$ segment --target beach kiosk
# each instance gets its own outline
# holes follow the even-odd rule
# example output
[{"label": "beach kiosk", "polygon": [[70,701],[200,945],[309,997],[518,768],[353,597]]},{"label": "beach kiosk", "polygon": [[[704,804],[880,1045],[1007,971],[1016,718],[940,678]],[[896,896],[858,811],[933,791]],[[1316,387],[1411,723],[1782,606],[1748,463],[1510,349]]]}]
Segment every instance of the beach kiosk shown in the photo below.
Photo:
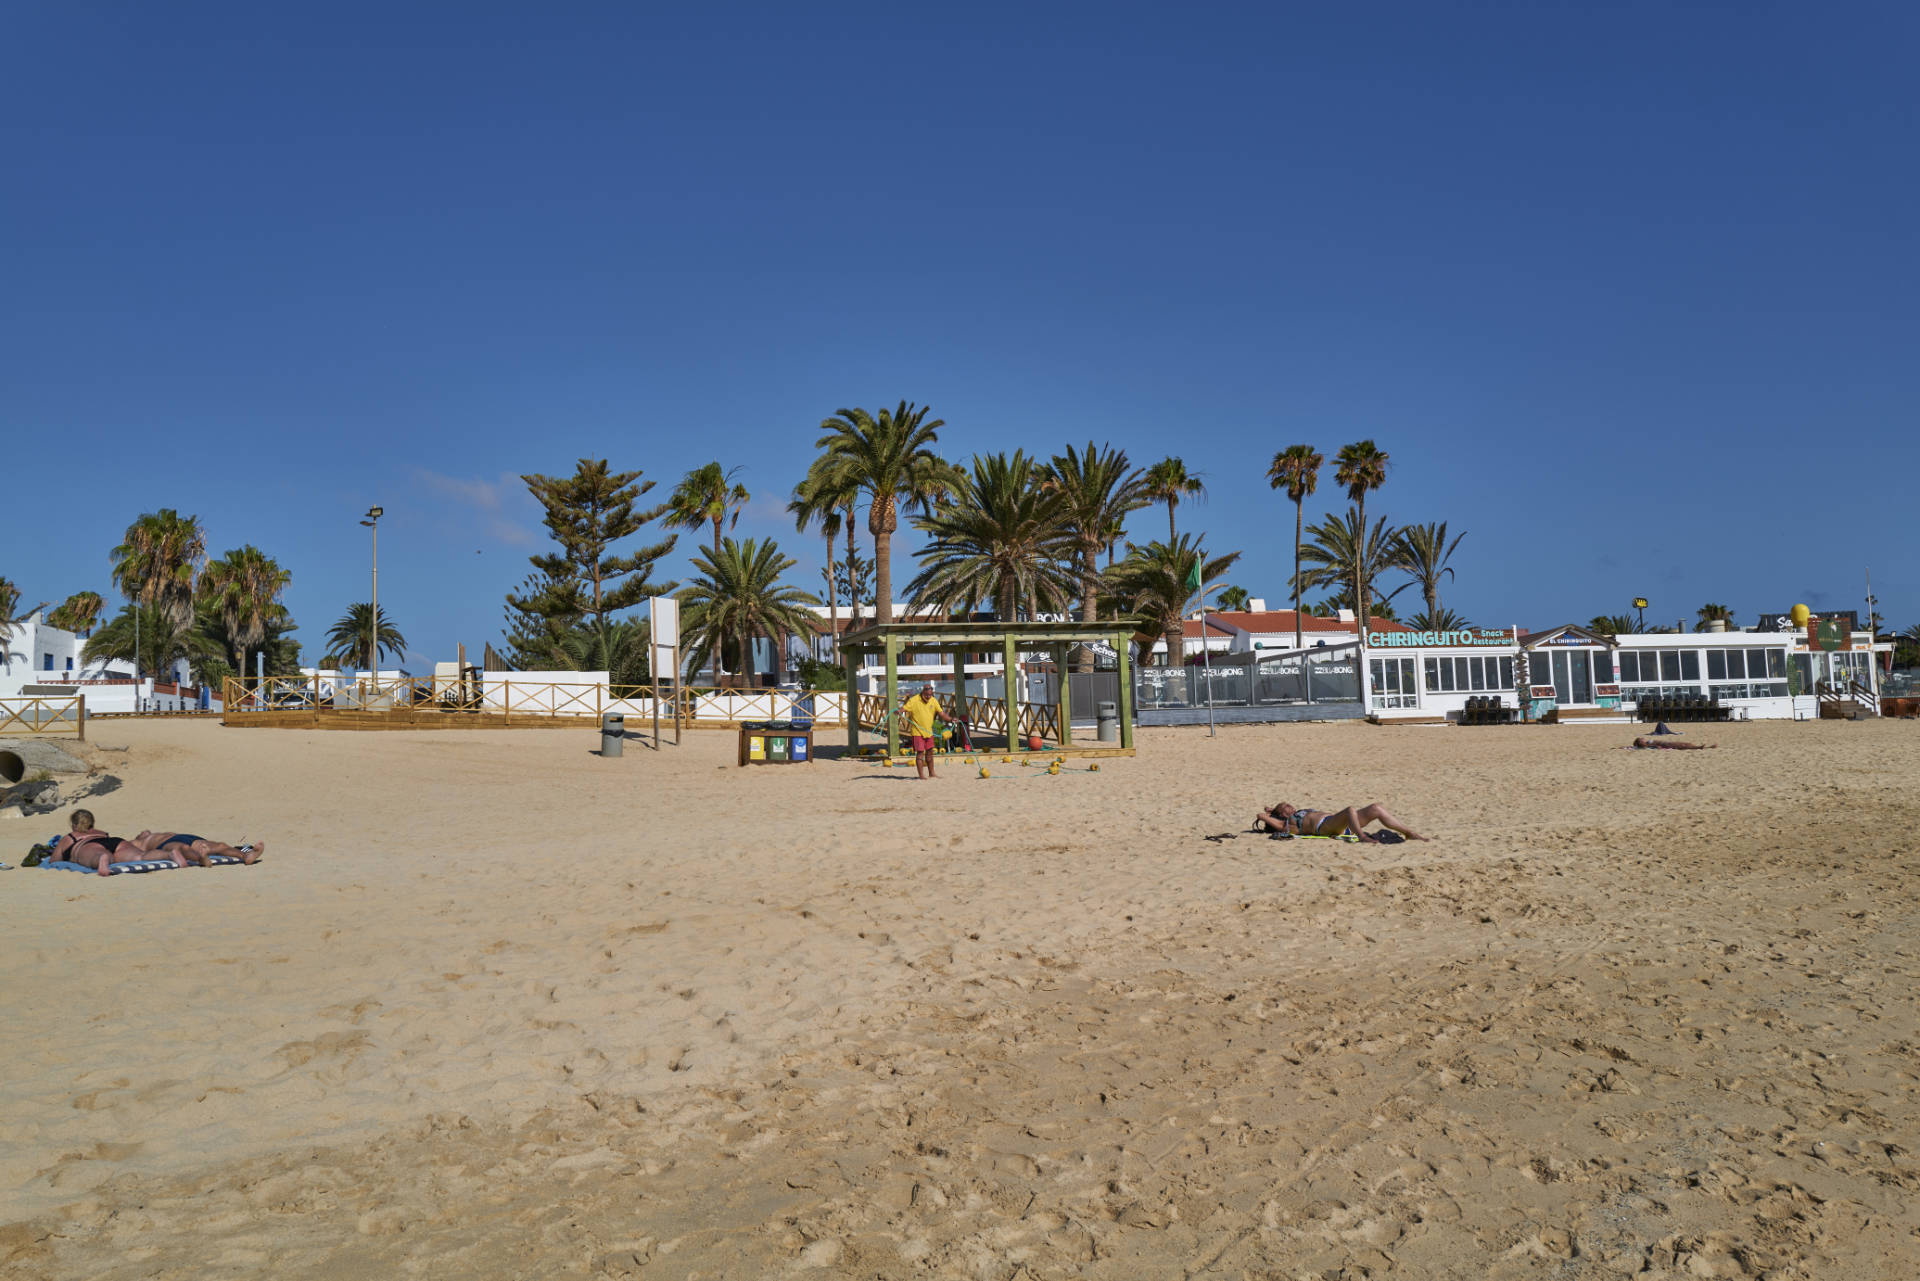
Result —
[{"label": "beach kiosk", "polygon": [[1587,719],[1617,720],[1624,717],[1616,653],[1619,645],[1614,638],[1571,623],[1547,630],[1519,636],[1519,649],[1526,682],[1527,719],[1537,722],[1554,722]]},{"label": "beach kiosk", "polygon": [[[904,656],[934,652],[952,666],[953,695],[946,701],[948,713],[962,716],[977,742],[983,734],[1005,734],[1009,749],[1022,748],[1033,734],[1053,744],[1048,750],[1071,755],[1134,755],[1134,718],[1130,641],[1141,629],[1136,619],[1115,619],[1096,622],[945,622],[922,619],[866,626],[846,633],[840,638],[849,699],[848,751],[858,751],[862,725],[882,736],[888,758],[901,755],[899,712],[903,693],[899,671]],[[1022,698],[1020,667],[1022,655],[1042,654],[1064,675],[1074,649],[1083,646],[1111,647],[1118,662],[1118,747],[1093,743],[1076,746],[1073,739],[1070,681],[1060,679],[1058,705],[1033,704]],[[975,655],[1000,659],[1004,697],[996,699],[966,693],[967,661]],[[857,680],[862,658],[878,657],[884,665],[883,689],[877,694],[859,693]]]}]

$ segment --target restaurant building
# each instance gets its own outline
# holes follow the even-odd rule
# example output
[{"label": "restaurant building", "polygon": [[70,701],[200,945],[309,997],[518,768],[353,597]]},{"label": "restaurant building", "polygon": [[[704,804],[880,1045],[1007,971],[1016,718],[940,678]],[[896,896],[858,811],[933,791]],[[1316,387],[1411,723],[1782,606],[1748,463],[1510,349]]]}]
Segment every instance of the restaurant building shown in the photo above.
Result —
[{"label": "restaurant building", "polygon": [[1494,699],[1528,721],[1632,720],[1641,699],[1697,695],[1731,709],[1732,719],[1809,719],[1819,715],[1821,700],[1849,698],[1869,714],[1877,710],[1879,682],[1894,646],[1860,630],[1850,614],[1838,614],[1801,629],[1764,615],[1762,627],[1739,630],[1609,636],[1572,623],[1539,632],[1471,628],[1447,632],[1368,632],[1368,715],[1382,722],[1457,720],[1471,699]]}]

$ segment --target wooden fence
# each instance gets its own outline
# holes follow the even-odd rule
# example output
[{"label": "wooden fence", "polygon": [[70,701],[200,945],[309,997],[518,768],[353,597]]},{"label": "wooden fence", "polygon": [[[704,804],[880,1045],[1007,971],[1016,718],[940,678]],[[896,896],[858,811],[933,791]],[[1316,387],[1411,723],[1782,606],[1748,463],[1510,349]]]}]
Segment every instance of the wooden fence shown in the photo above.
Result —
[{"label": "wooden fence", "polygon": [[72,734],[84,742],[86,713],[84,694],[69,696],[28,696],[0,699],[0,737],[27,735]]},{"label": "wooden fence", "polygon": [[[965,696],[963,717],[972,731],[1007,735],[1007,713],[1005,700],[969,694]],[[1061,741],[1058,704],[1023,702],[1019,706],[1019,738],[1038,733],[1042,738],[1056,742]],[[885,732],[889,711],[884,694],[862,694],[858,695],[857,714],[862,728]],[[953,712],[953,696],[944,696],[939,700],[950,716]]]},{"label": "wooden fence", "polygon": [[825,727],[845,725],[845,701],[839,694],[770,690],[735,690],[707,687],[662,688],[651,685],[613,685],[585,682],[515,680],[509,676],[490,676],[480,679],[434,678],[331,680],[315,677],[227,678],[223,691],[224,717],[231,724],[321,724],[350,721],[358,726],[493,727],[562,725],[597,720],[609,711],[627,716],[633,730],[650,723],[657,705],[664,728],[736,728],[741,722],[806,719]]}]

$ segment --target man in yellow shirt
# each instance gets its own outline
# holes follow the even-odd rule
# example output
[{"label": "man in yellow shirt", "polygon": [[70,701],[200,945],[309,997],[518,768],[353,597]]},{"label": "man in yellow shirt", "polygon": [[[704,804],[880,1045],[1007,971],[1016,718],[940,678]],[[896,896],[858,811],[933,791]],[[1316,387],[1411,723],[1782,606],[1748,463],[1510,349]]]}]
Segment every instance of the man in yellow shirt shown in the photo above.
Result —
[{"label": "man in yellow shirt", "polygon": [[915,759],[916,773],[921,778],[935,777],[934,766],[934,753],[936,745],[936,722],[950,722],[936,696],[931,682],[924,684],[919,694],[904,700],[902,711]]}]

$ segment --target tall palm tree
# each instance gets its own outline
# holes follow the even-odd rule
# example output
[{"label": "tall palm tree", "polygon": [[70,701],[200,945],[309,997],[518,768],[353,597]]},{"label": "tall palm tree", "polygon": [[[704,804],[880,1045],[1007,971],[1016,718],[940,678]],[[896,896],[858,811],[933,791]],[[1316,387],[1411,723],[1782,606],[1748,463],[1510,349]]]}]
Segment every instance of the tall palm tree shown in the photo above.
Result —
[{"label": "tall palm tree", "polygon": [[1181,458],[1170,456],[1146,469],[1143,478],[1143,491],[1148,501],[1166,503],[1169,522],[1169,546],[1175,546],[1178,540],[1175,525],[1175,507],[1185,498],[1197,499],[1205,495],[1205,487],[1200,473],[1189,473]]},{"label": "tall palm tree", "polygon": [[1303,500],[1316,492],[1319,472],[1325,459],[1312,445],[1296,444],[1276,453],[1269,469],[1270,488],[1284,489],[1296,506],[1296,531],[1294,543],[1294,610],[1296,618],[1296,650],[1304,647],[1302,626],[1300,618],[1300,558],[1303,530]]},{"label": "tall palm tree", "polygon": [[138,601],[144,608],[163,611],[177,627],[187,627],[192,620],[197,574],[206,557],[205,535],[197,516],[182,516],[174,509],[164,508],[155,513],[144,514],[125,530],[122,543],[111,551],[113,581],[130,600]]},{"label": "tall palm tree", "polygon": [[[1069,445],[1064,453],[1055,455],[1042,473],[1041,484],[1059,499],[1059,516],[1075,542],[1078,557],[1080,612],[1083,624],[1097,622],[1100,587],[1099,553],[1115,542],[1128,514],[1147,504],[1143,472],[1130,468],[1127,453],[1110,447],[1101,450],[1090,440],[1083,451]],[[1086,651],[1080,659],[1081,670],[1093,670],[1091,651]]]},{"label": "tall palm tree", "polygon": [[575,671],[608,671],[610,685],[644,685],[649,679],[648,639],[651,625],[643,619],[606,617],[588,620],[561,635],[558,640],[559,656]]},{"label": "tall palm tree", "polygon": [[830,469],[816,465],[796,487],[786,509],[795,519],[797,532],[804,533],[811,527],[818,527],[823,534],[826,548],[828,597],[832,651],[837,661],[839,649],[838,596],[835,545],[843,523],[841,497],[834,488]]},{"label": "tall palm tree", "polygon": [[932,410],[901,401],[895,410],[881,409],[876,415],[859,408],[842,409],[822,423],[817,447],[829,456],[827,464],[845,487],[868,498],[868,529],[874,541],[878,623],[892,622],[891,536],[897,529],[901,504],[925,514],[936,499],[951,489],[955,470],[932,450],[944,421],[927,418]]},{"label": "tall palm tree", "polygon": [[350,604],[347,611],[326,634],[327,653],[320,662],[328,666],[351,665],[363,671],[377,671],[379,658],[386,655],[399,655],[405,652],[407,643],[403,635],[388,620],[387,611],[383,608],[378,612],[377,652],[370,654],[372,606],[367,601]]},{"label": "tall palm tree", "polygon": [[1626,615],[1600,615],[1591,619],[1587,626],[1590,631],[1612,638],[1621,635],[1632,634],[1637,630],[1633,617]]},{"label": "tall palm tree", "polygon": [[19,610],[20,592],[16,584],[4,576],[0,576],[0,667],[10,667],[11,656],[8,647],[14,633],[19,628],[39,609],[44,607],[44,603],[27,610]]},{"label": "tall palm tree", "polygon": [[[1346,487],[1348,499],[1355,505],[1356,529],[1365,530],[1365,501],[1368,493],[1378,489],[1384,484],[1389,458],[1370,438],[1343,446],[1336,456],[1335,480]],[[1363,645],[1371,601],[1371,566],[1365,557],[1355,563],[1360,575],[1353,583],[1356,616],[1360,621],[1360,632]]]},{"label": "tall palm tree", "polygon": [[661,523],[668,528],[697,530],[711,524],[715,554],[719,554],[723,527],[730,528],[736,525],[741,510],[752,496],[735,478],[742,468],[724,469],[717,460],[689,471],[668,499]]},{"label": "tall palm tree", "polygon": [[1731,629],[1734,617],[1732,609],[1723,604],[1709,603],[1702,606],[1697,612],[1696,632],[1706,632],[1711,621],[1722,621]]},{"label": "tall palm tree", "polygon": [[763,633],[774,641],[775,677],[784,678],[784,639],[792,633],[810,632],[814,618],[804,607],[819,603],[816,596],[780,582],[783,573],[797,562],[781,553],[774,539],[759,541],[750,538],[740,542],[726,538],[719,552],[710,557],[696,556],[691,563],[698,576],[677,594],[684,608],[684,623],[694,661],[699,664],[712,656],[717,671],[724,643],[735,640],[741,649],[741,676],[749,675],[752,638]]},{"label": "tall palm tree", "polygon": [[210,563],[200,578],[200,597],[216,606],[233,649],[233,662],[239,671],[246,672],[249,652],[262,646],[277,611],[284,616],[279,600],[292,575],[252,544],[227,552],[223,557]]},{"label": "tall palm tree", "polygon": [[[1170,543],[1155,542],[1143,547],[1129,545],[1129,555],[1108,573],[1108,590],[1121,609],[1139,620],[1141,627],[1135,638],[1145,655],[1156,638],[1164,637],[1167,647],[1165,666],[1179,667],[1183,659],[1182,626],[1188,604],[1205,585],[1223,575],[1240,557],[1239,551],[1209,558],[1198,542],[1188,535]],[[1190,586],[1197,575],[1201,588]]]},{"label": "tall palm tree", "polygon": [[104,600],[100,594],[89,590],[73,593],[47,616],[48,623],[55,627],[78,634],[88,632],[104,610]]},{"label": "tall palm tree", "polygon": [[[1398,530],[1389,528],[1383,516],[1362,536],[1358,508],[1339,514],[1330,514],[1306,531],[1312,538],[1302,546],[1303,567],[1298,585],[1307,588],[1334,588],[1337,594],[1322,606],[1353,608],[1359,632],[1364,635],[1373,617],[1390,617],[1369,596],[1365,612],[1360,609],[1357,591],[1361,583],[1369,583],[1381,573],[1402,567]],[[1407,587],[1409,582],[1383,598],[1381,604]]]},{"label": "tall palm tree", "polygon": [[1250,596],[1246,589],[1237,585],[1222,588],[1216,599],[1216,607],[1222,612],[1243,610],[1246,606]]},{"label": "tall palm tree", "polygon": [[1439,584],[1442,577],[1455,578],[1455,572],[1448,563],[1468,531],[1463,531],[1449,542],[1447,522],[1403,527],[1400,531],[1399,567],[1409,573],[1420,587],[1429,615],[1440,615],[1440,605]]},{"label": "tall palm tree", "polygon": [[965,612],[981,601],[993,601],[998,620],[1016,620],[1020,602],[1028,602],[1030,611],[1040,607],[1062,607],[1073,597],[1076,586],[1072,560],[1079,547],[1075,535],[1062,518],[1062,496],[1043,484],[1043,469],[1022,452],[974,457],[970,471],[960,474],[955,492],[913,523],[930,539],[918,555],[923,567],[906,589],[916,607],[931,604],[950,612]]}]

